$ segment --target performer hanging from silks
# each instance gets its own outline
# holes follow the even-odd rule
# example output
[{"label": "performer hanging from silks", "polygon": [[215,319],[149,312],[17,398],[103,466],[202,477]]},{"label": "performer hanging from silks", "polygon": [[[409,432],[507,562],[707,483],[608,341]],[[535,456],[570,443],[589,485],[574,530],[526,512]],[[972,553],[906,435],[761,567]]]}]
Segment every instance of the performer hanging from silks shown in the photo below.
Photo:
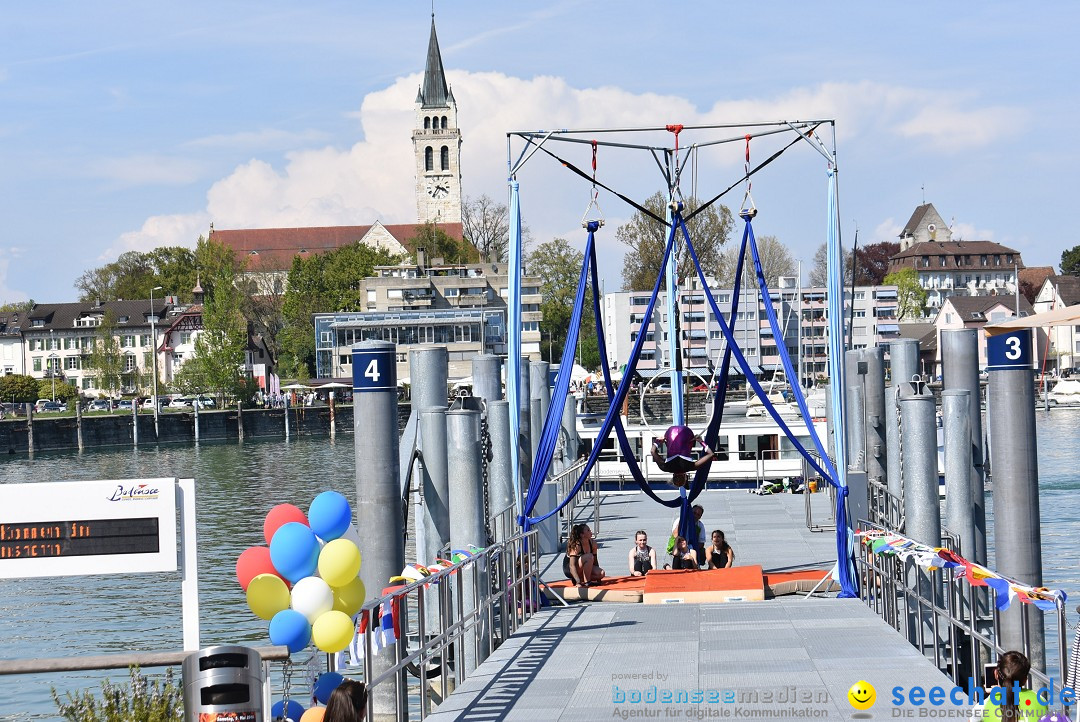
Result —
[{"label": "performer hanging from silks", "polygon": [[[705,465],[714,458],[714,451],[709,448],[707,444],[688,427],[678,425],[669,427],[663,439],[665,447],[664,456],[661,456],[660,439],[654,439],[652,450],[652,459],[662,471],[672,474],[671,484],[676,487],[689,487],[688,474]],[[693,455],[695,441],[700,441],[703,453],[695,459]]]}]

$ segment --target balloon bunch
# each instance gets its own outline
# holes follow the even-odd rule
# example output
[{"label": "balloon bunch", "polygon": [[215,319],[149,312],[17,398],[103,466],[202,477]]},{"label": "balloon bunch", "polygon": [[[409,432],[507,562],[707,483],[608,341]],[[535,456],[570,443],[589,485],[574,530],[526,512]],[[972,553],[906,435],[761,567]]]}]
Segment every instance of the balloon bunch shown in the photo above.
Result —
[{"label": "balloon bunch", "polygon": [[364,585],[358,576],[362,564],[357,532],[351,523],[352,511],[345,497],[337,492],[326,491],[314,498],[306,515],[292,504],[280,504],[271,509],[264,521],[264,536],[268,546],[254,546],[244,551],[237,560],[236,575],[241,587],[245,590],[249,607],[256,616],[269,622],[269,636],[273,644],[286,646],[291,653],[297,653],[312,643],[322,652],[335,653],[348,648],[354,634],[353,617],[360,611],[365,599]]}]

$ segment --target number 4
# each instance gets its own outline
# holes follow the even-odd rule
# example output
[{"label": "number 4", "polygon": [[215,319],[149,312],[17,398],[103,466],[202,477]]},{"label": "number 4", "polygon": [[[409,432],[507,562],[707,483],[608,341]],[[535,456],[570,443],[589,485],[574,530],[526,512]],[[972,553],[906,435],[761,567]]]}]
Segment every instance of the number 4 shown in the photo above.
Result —
[{"label": "number 4", "polygon": [[1019,336],[1012,336],[1005,341],[1008,348],[1005,353],[1005,357],[1009,360],[1016,360],[1020,358],[1022,353],[1021,342]]},{"label": "number 4", "polygon": [[381,377],[378,365],[378,360],[373,358],[367,366],[363,374],[367,378],[371,379],[372,382],[377,383]]}]

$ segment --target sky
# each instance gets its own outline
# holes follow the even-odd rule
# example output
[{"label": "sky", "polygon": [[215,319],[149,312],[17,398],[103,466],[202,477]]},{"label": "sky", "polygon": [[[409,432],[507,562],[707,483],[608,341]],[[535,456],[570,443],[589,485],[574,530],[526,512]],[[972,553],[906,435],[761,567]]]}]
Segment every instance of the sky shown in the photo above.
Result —
[{"label": "sky", "polygon": [[[446,72],[459,107],[464,195],[507,198],[507,131],[561,128],[624,128],[834,118],[844,245],[894,239],[917,205],[930,201],[963,240],[992,240],[1021,251],[1026,265],[1057,265],[1062,251],[1079,243],[1072,216],[1080,164],[1071,119],[1077,116],[1080,57],[1072,34],[1080,24],[1080,5],[1057,1],[1025,6],[1014,3],[758,3],[567,0],[531,4],[474,0],[436,0],[434,10]],[[411,133],[431,20],[430,0],[187,3],[72,2],[8,3],[0,30],[0,301],[73,302],[77,277],[129,250],[193,244],[210,228],[232,228],[415,222],[416,214]],[[825,237],[826,173],[825,159],[801,142],[754,178],[755,232],[777,236],[807,268]],[[580,220],[590,199],[589,185],[539,153],[518,171],[525,223],[536,243],[560,237],[583,249]],[[598,179],[634,199],[644,199],[664,186],[653,158],[640,151],[602,148],[598,158]],[[709,198],[741,177],[744,147],[739,141],[703,149],[682,191]],[[598,237],[601,274],[608,289],[619,288],[623,249],[614,231],[634,210],[604,191],[598,199],[607,224]],[[588,146],[561,144],[552,149],[580,168],[589,164]],[[669,134],[628,133],[603,138],[670,145]],[[767,137],[751,142],[752,164],[770,155],[780,141]],[[741,135],[704,130],[680,142],[704,142]],[[741,187],[723,200],[738,207]]]}]

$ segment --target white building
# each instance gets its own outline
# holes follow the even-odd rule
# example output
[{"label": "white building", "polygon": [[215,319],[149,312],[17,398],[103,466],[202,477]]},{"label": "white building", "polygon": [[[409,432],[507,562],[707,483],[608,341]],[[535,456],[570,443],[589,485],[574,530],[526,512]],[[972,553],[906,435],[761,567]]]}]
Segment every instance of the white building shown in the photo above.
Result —
[{"label": "white building", "polygon": [[[1035,314],[1080,304],[1080,278],[1067,275],[1056,275],[1046,279],[1039,290],[1033,305]],[[1077,369],[1080,358],[1080,326],[1054,326],[1049,329],[1049,348],[1047,358],[1047,370]]]}]

